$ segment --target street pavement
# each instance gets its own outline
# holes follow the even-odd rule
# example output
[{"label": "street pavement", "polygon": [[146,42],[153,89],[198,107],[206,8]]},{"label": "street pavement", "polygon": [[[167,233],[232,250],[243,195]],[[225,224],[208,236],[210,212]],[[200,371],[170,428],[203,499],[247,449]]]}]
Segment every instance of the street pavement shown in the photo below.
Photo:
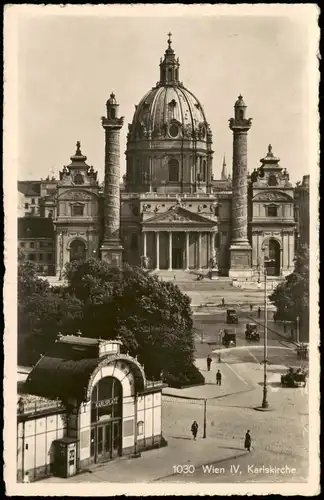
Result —
[{"label": "street pavement", "polygon": [[[237,336],[237,347],[227,349],[220,346],[217,337],[219,330],[226,327],[225,310],[217,314],[194,317],[196,332],[196,364],[206,379],[206,385],[182,389],[166,388],[163,392],[162,419],[163,436],[169,441],[167,447],[142,453],[141,457],[132,459],[126,458],[94,467],[90,471],[68,479],[50,478],[45,482],[112,482],[121,483],[144,482],[179,483],[183,482],[214,483],[257,482],[306,482],[308,474],[308,388],[281,388],[280,377],[289,367],[306,363],[297,360],[295,346],[289,340],[289,333],[283,331],[283,326],[269,321],[268,342],[268,359],[270,363],[267,367],[269,411],[259,411],[263,396],[263,380],[264,374],[262,337],[263,333],[262,316],[260,322],[261,344],[250,344],[245,339],[245,323],[249,322],[250,311],[239,312],[239,324],[235,325]],[[252,438],[252,450],[249,454],[244,448],[244,435],[249,428]],[[197,441],[193,441],[190,430],[195,419],[199,426]],[[211,370],[207,372],[206,357],[209,352],[213,359]],[[222,374],[222,386],[216,385],[216,372],[219,368]],[[206,438],[204,438],[204,404],[206,404]],[[221,362],[218,362],[218,351],[221,351]]]}]

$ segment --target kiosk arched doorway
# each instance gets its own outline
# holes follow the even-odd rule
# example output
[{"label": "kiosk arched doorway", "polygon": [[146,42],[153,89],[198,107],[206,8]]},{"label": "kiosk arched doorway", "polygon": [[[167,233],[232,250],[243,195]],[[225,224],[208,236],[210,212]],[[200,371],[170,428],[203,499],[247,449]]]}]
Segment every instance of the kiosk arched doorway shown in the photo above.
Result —
[{"label": "kiosk arched doorway", "polygon": [[122,445],[122,384],[115,378],[111,377],[107,377],[100,380],[95,386],[92,391],[91,400],[91,457],[96,463],[102,461],[113,459],[121,455]]}]

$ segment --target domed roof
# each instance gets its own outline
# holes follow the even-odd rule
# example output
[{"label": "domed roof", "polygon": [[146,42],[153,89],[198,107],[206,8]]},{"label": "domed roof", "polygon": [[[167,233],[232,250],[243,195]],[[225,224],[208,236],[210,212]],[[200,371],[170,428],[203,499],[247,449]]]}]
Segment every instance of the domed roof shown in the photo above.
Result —
[{"label": "domed roof", "polygon": [[189,129],[194,130],[202,123],[206,124],[206,119],[204,111],[198,99],[187,89],[179,85],[170,85],[164,86],[160,85],[150,90],[141,100],[135,111],[132,124],[132,129],[135,129],[137,124],[141,125],[152,132],[152,138],[160,132],[164,127],[172,122],[176,122],[184,127],[185,131]]},{"label": "domed roof", "polygon": [[[165,53],[164,59],[160,63],[160,80],[155,87],[145,94],[136,108],[132,122],[129,126],[129,133],[128,140],[134,140],[148,138],[175,138],[182,134],[186,137],[191,138],[194,130],[201,140],[206,140],[207,134],[211,134],[202,105],[200,103],[193,93],[183,86],[179,79],[179,60],[175,55],[171,45],[171,33],[169,33],[168,47]],[[170,126],[174,125],[173,130]]]}]

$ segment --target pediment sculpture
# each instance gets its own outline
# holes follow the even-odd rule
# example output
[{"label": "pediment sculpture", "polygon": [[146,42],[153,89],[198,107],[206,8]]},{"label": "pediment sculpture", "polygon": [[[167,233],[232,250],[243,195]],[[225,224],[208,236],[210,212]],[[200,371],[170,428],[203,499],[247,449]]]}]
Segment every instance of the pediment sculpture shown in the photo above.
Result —
[{"label": "pediment sculpture", "polygon": [[84,201],[91,200],[92,197],[91,194],[83,191],[68,191],[60,196],[60,199],[76,200],[80,200]]},{"label": "pediment sculpture", "polygon": [[284,193],[275,191],[271,192],[267,192],[263,193],[258,193],[253,199],[253,201],[286,201],[291,199],[292,198],[288,195]]}]

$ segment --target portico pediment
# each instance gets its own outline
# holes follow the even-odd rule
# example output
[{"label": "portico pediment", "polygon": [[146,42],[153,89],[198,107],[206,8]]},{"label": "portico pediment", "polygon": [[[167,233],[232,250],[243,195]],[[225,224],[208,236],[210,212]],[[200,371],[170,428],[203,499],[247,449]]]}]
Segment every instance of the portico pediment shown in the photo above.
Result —
[{"label": "portico pediment", "polygon": [[176,207],[168,210],[164,212],[160,213],[145,221],[142,225],[148,226],[155,225],[169,226],[174,224],[180,227],[182,224],[186,224],[197,226],[205,226],[206,228],[215,226],[216,223],[214,221],[202,216],[203,215],[196,214],[182,207]]}]

